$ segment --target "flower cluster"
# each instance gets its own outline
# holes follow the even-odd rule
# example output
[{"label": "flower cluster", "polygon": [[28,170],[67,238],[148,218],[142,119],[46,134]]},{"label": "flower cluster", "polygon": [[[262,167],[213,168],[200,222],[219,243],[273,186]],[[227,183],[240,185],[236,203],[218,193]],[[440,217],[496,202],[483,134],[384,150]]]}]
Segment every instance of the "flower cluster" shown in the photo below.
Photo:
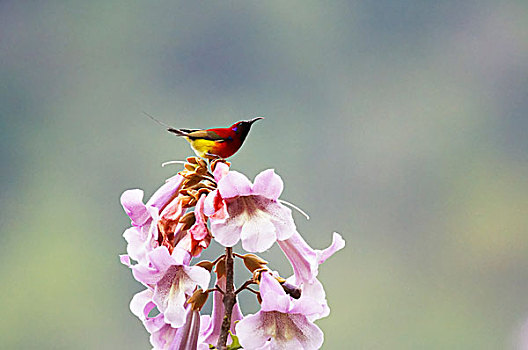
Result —
[{"label": "flower cluster", "polygon": [[[131,227],[122,234],[127,242],[127,254],[121,256],[121,262],[130,268],[135,279],[144,285],[145,289],[134,296],[130,304],[131,311],[144,323],[154,349],[236,349],[319,349],[323,342],[323,333],[313,322],[329,314],[325,292],[317,277],[319,265],[345,245],[341,235],[334,233],[332,244],[324,250],[314,250],[306,243],[297,230],[290,210],[279,198],[283,189],[283,181],[273,170],[266,170],[257,175],[253,183],[244,175],[230,169],[230,163],[218,159],[209,164],[200,158],[192,157],[187,159],[184,170],[166,181],[147,202],[143,203],[143,190],[125,190],[120,200],[131,221]],[[294,275],[285,279],[268,267],[268,262],[254,254],[268,250],[276,241],[292,265]],[[245,290],[255,293],[261,309],[255,314],[243,316],[237,301],[237,294]],[[226,248],[226,253],[213,261],[193,262],[213,239]],[[240,258],[251,274],[249,279],[236,290],[233,284],[233,261]],[[212,293],[212,315],[204,315],[199,313]],[[240,241],[247,254],[234,253],[232,247]],[[211,273],[216,277],[215,283],[211,283]]]}]

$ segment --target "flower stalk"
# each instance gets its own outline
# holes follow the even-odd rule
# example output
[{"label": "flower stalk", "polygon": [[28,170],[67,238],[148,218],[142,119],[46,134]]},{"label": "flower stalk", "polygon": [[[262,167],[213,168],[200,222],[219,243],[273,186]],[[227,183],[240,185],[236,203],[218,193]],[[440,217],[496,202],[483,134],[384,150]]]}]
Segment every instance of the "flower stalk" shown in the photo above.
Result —
[{"label": "flower stalk", "polygon": [[221,350],[225,350],[227,347],[227,340],[231,323],[231,319],[233,307],[236,301],[236,296],[234,288],[234,261],[233,256],[232,247],[227,247],[225,255],[226,259],[225,260],[226,286],[223,297],[223,301],[225,309],[225,314],[222,323],[221,332],[217,344],[217,349]]}]

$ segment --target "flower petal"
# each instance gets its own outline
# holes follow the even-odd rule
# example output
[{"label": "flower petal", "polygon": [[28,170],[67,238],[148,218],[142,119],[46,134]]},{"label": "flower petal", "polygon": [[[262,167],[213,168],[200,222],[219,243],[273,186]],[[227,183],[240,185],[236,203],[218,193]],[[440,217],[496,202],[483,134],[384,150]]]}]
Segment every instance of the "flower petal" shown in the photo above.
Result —
[{"label": "flower petal", "polygon": [[191,258],[191,257],[188,251],[177,246],[173,249],[173,250],[171,257],[173,264],[179,265],[183,265],[188,266],[190,262]]},{"label": "flower petal", "polygon": [[208,288],[211,276],[209,271],[204,268],[197,266],[183,266],[183,268],[188,277],[196,284],[202,288],[204,291]]},{"label": "flower petal", "polygon": [[189,315],[186,320],[185,326],[180,329],[177,335],[176,341],[172,346],[173,349],[184,350],[193,350],[197,349],[199,333],[200,333],[200,316],[199,311],[190,309]]},{"label": "flower petal", "polygon": [[268,219],[255,216],[246,221],[242,228],[240,235],[242,242],[242,247],[249,252],[262,252],[269,249],[276,240],[276,232],[274,225]]},{"label": "flower petal", "polygon": [[247,196],[251,194],[251,189],[252,185],[248,178],[244,175],[235,171],[231,171],[221,179],[218,183],[218,189],[223,199],[227,199],[240,196]]},{"label": "flower petal", "polygon": [[330,310],[327,303],[325,291],[321,282],[317,278],[310,281],[312,282],[307,282],[302,285],[302,293],[301,298],[295,301],[298,304],[304,303],[305,300],[310,299],[316,302],[319,305],[315,305],[310,309],[303,307],[302,313],[307,316],[309,320],[313,321],[328,316],[330,312]]},{"label": "flower petal", "polygon": [[156,284],[153,297],[153,301],[164,315],[165,322],[176,328],[181,327],[185,322],[185,307],[186,293],[190,287],[193,288],[189,283],[181,266],[172,266],[162,279]]},{"label": "flower petal", "polygon": [[147,256],[145,262],[143,263],[132,266],[132,271],[135,279],[147,285],[154,284],[158,282],[164,275],[170,266],[176,264],[175,260],[171,256],[165,246],[160,246],[151,251]]},{"label": "flower petal", "polygon": [[[245,199],[250,197],[244,197],[244,199],[240,198],[230,200],[228,204],[223,207],[227,209],[226,211],[226,219],[216,219],[216,214],[212,217],[210,217],[211,223],[211,232],[216,240],[225,247],[232,247],[239,241],[242,228],[248,218],[246,212]],[[222,203],[226,203],[222,199]]]},{"label": "flower petal", "polygon": [[[301,314],[307,317],[311,321],[327,316],[327,314],[323,314],[328,310],[326,303],[326,299],[322,299],[323,305],[320,300],[304,296],[305,292],[305,288],[303,288],[302,295],[300,299],[294,301],[295,305],[291,308],[290,312],[294,314]],[[326,310],[325,311],[324,306],[326,306]]]},{"label": "flower petal", "polygon": [[300,234],[297,232],[288,239],[282,241],[278,241],[279,246],[286,256],[292,265],[296,279],[297,284],[310,281],[317,276],[318,270],[318,261],[317,254],[304,240]]},{"label": "flower petal", "polygon": [[271,219],[276,229],[277,239],[280,240],[285,240],[291,237],[296,231],[296,226],[293,219],[291,210],[283,205],[277,202],[272,201],[267,205],[265,210],[271,215]]},{"label": "flower petal", "polygon": [[153,350],[170,349],[175,349],[171,347],[172,343],[178,332],[178,329],[172,327],[168,324],[164,324],[158,331],[151,334],[150,341],[153,346]]},{"label": "flower petal", "polygon": [[136,316],[142,321],[146,320],[147,317],[150,311],[148,307],[151,302],[153,292],[149,289],[147,289],[142,291],[135,294],[132,299],[130,303],[130,309],[132,313]]},{"label": "flower petal", "polygon": [[207,228],[207,224],[206,219],[203,214],[204,204],[206,197],[205,195],[202,195],[196,204],[194,212],[196,221],[193,225],[189,230],[190,233],[193,237],[193,239],[200,241],[204,239],[210,234]]},{"label": "flower petal", "polygon": [[329,247],[323,250],[316,250],[316,251],[318,255],[318,263],[321,264],[325,262],[325,260],[332,256],[334,253],[344,248],[345,246],[345,242],[341,235],[339,233],[335,232],[333,234],[333,238],[332,243]]},{"label": "flower petal", "polygon": [[277,200],[282,192],[284,185],[282,180],[279,175],[276,174],[273,169],[268,169],[260,173],[255,177],[254,184],[252,188],[252,195],[259,195],[273,200]]},{"label": "flower petal", "polygon": [[121,196],[120,200],[123,207],[126,213],[130,218],[133,225],[138,226],[142,225],[148,220],[150,216],[144,203],[143,202],[143,198],[144,192],[139,189],[133,189],[131,190],[126,190]]},{"label": "flower petal", "polygon": [[255,349],[262,349],[265,345],[269,337],[266,330],[263,326],[264,321],[261,317],[261,313],[259,312],[253,315],[248,315],[238,322],[235,327],[236,331],[239,341],[243,348],[248,350]]},{"label": "flower petal", "polygon": [[205,215],[211,219],[218,220],[224,220],[228,218],[229,214],[228,214],[226,202],[222,198],[218,190],[214,190],[208,194],[205,200],[204,205],[203,211],[204,215]]},{"label": "flower petal", "polygon": [[281,337],[277,336],[275,340],[278,344],[277,348],[284,349],[294,349],[315,350],[320,349],[324,341],[324,335],[320,328],[306,318],[306,316],[299,314],[289,314],[289,322],[285,322],[287,326],[279,328],[283,336]]},{"label": "flower petal", "polygon": [[130,303],[130,308],[133,314],[137,316],[143,323],[148,332],[151,333],[157,332],[165,326],[165,322],[163,320],[163,315],[159,314],[153,317],[149,317],[149,313],[157,306],[152,302],[153,290],[148,289],[134,295],[134,296]]},{"label": "flower petal", "polygon": [[146,256],[149,251],[148,247],[150,247],[150,241],[144,233],[141,228],[133,226],[126,230],[123,234],[123,236],[127,242],[127,253],[132,259],[143,262]]},{"label": "flower petal", "polygon": [[151,206],[155,207],[159,210],[160,209],[167,204],[170,199],[176,194],[180,187],[184,179],[181,175],[177,175],[172,177],[166,180],[165,184],[160,187],[152,196],[147,203],[147,206]]},{"label": "flower petal", "polygon": [[215,168],[213,174],[214,178],[217,183],[226,175],[227,175],[229,171],[229,167],[226,163],[222,162],[216,162]]},{"label": "flower petal", "polygon": [[[299,314],[288,314],[275,311],[269,312],[260,311],[256,314],[247,316],[238,323],[236,327],[238,337],[240,342],[244,349],[249,350],[264,349],[268,344],[270,349],[292,349],[315,350],[321,347],[324,339],[324,335],[320,329],[303,315]],[[268,338],[270,342],[266,344]]]},{"label": "flower petal", "polygon": [[[152,333],[160,331],[164,326],[168,325],[164,322],[164,318],[163,314],[160,313],[155,316],[151,318],[147,318],[144,322],[144,325],[147,331],[152,334]],[[153,308],[148,311],[150,312],[155,306],[156,305],[152,302],[148,304],[149,309],[151,307]]]},{"label": "flower petal", "polygon": [[240,239],[240,235],[242,227],[234,221],[229,219],[224,222],[226,223],[218,222],[211,222],[211,231],[214,237],[217,242],[225,247],[231,247],[235,245]]},{"label": "flower petal", "polygon": [[200,331],[200,316],[198,311],[188,307],[182,314],[183,318],[185,319],[182,326],[178,328],[172,327],[166,323],[159,331],[152,333],[151,339],[151,343],[154,347],[154,350],[158,349],[187,350],[193,350],[197,349],[198,338]]},{"label": "flower petal", "polygon": [[264,311],[277,311],[285,313],[289,312],[290,306],[290,297],[286,294],[284,290],[278,281],[269,273],[261,273],[261,279],[259,288],[262,299],[261,310]]},{"label": "flower petal", "polygon": [[129,255],[125,254],[121,254],[123,255],[119,255],[120,261],[122,264],[128,267],[130,267],[132,265],[131,262]]}]

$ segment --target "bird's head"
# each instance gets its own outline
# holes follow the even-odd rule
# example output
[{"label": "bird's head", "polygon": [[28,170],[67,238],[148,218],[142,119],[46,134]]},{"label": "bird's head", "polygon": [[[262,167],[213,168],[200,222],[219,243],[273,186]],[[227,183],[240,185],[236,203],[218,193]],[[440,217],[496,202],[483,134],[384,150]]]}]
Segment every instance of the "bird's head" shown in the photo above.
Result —
[{"label": "bird's head", "polygon": [[264,119],[264,117],[257,117],[250,120],[244,121],[240,121],[234,124],[230,127],[230,129],[239,135],[243,141],[249,132],[253,123],[259,120]]}]

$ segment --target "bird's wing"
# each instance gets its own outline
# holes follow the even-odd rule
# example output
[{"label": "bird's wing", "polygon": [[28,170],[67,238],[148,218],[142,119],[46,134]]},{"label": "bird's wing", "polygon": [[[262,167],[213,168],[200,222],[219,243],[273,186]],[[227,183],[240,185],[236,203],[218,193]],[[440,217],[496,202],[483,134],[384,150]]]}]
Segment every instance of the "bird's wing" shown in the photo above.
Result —
[{"label": "bird's wing", "polygon": [[214,141],[219,142],[223,142],[227,140],[227,138],[224,138],[219,135],[214,131],[210,130],[197,130],[195,131],[187,132],[186,137],[187,137],[192,140],[200,139]]},{"label": "bird's wing", "polygon": [[185,129],[181,128],[183,129],[177,129],[180,131],[189,134],[187,133],[197,132],[195,131],[200,131],[203,129]]}]

